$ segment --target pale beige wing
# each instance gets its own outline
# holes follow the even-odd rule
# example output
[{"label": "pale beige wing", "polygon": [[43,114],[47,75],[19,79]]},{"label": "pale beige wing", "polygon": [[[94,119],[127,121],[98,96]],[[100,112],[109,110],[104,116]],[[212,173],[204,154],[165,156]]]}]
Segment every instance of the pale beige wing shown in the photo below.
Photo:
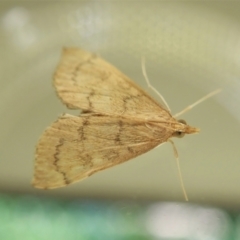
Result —
[{"label": "pale beige wing", "polygon": [[108,168],[128,160],[146,152],[161,143],[167,140],[171,135],[170,131],[163,127],[147,125],[143,122],[134,121],[128,119],[104,116],[93,116],[85,114],[79,117],[69,115],[65,115],[61,117],[48,128],[46,130],[40,139],[36,149],[35,170],[33,184],[36,188],[40,188],[47,189],[61,187],[66,185],[83,179],[98,171]]},{"label": "pale beige wing", "polygon": [[64,103],[70,108],[75,108],[97,113],[108,115],[123,116],[133,116],[140,119],[159,120],[168,120],[170,116],[169,112],[140,88],[135,83],[114,67],[96,55],[77,48],[67,48],[63,50],[61,59],[54,76],[54,83],[58,95]]}]

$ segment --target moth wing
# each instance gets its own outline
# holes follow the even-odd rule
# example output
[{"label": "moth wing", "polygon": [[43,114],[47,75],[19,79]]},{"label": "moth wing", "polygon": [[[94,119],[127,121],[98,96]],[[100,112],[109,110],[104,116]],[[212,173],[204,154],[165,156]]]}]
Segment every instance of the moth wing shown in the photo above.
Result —
[{"label": "moth wing", "polygon": [[32,183],[37,188],[49,189],[61,187],[81,180],[99,171],[126,161],[148,151],[167,139],[158,138],[159,135],[169,137],[165,132],[165,128],[149,129],[145,123],[127,121],[123,119],[105,116],[101,116],[83,115],[79,117],[68,115],[63,115],[46,130],[40,139],[36,149],[35,168],[34,178]]},{"label": "moth wing", "polygon": [[[54,82],[59,98],[70,108],[81,109],[86,111],[108,115],[134,116],[136,118],[145,118],[153,120],[166,119],[170,118],[169,112],[140,88],[132,81],[113,66],[96,55],[77,48],[67,48],[63,50],[61,59],[54,76]],[[161,108],[163,110],[159,113]]]}]

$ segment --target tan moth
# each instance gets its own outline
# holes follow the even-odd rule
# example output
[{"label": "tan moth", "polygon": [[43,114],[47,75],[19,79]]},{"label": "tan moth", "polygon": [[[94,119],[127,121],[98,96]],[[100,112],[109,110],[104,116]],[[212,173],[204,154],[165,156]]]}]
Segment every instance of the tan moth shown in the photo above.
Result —
[{"label": "tan moth", "polygon": [[[114,67],[96,55],[77,48],[67,48],[63,50],[61,59],[54,76],[54,84],[58,96],[67,107],[73,109],[81,109],[82,113],[78,116],[74,116],[67,114],[62,115],[49,127],[45,131],[41,137],[36,147],[35,166],[35,171],[33,181],[34,188],[49,189],[61,187],[81,180],[88,177],[97,172],[124,162],[142,154],[165,142],[170,141],[170,137],[181,137],[185,134],[197,133],[199,129],[187,125],[185,121],[179,120],[172,116],[169,109],[160,104],[152,98],[131,80]],[[187,198],[182,182],[181,181],[186,200]]]}]

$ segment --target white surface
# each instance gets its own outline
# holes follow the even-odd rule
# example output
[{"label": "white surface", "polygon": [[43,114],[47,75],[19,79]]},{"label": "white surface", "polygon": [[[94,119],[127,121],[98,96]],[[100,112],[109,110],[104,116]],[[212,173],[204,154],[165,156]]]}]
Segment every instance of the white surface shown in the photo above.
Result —
[{"label": "white surface", "polygon": [[231,207],[239,206],[240,192],[239,184],[240,178],[240,150],[239,146],[240,120],[239,102],[240,94],[240,4],[236,2],[228,2],[130,1],[86,1],[69,3],[63,2],[23,2],[0,2],[0,114],[1,118],[0,133],[0,191],[34,192],[40,195],[44,194],[62,196],[119,197],[137,200],[146,199],[184,200],[177,175],[177,169],[171,145],[166,144],[148,153],[126,163],[94,175],[80,183],[57,190],[49,191],[34,190],[30,184],[33,173],[33,163],[35,146],[39,137],[47,126],[64,112],[72,113],[64,107],[56,96],[51,80],[63,46],[78,46],[99,54],[121,70],[145,89],[146,84],[142,75],[140,63],[141,56],[145,56],[147,71],[152,84],[164,95],[174,114],[209,92],[221,87],[223,92],[193,109],[182,117],[193,126],[201,128],[202,133],[175,140],[180,157],[185,185],[191,202],[210,203]]}]

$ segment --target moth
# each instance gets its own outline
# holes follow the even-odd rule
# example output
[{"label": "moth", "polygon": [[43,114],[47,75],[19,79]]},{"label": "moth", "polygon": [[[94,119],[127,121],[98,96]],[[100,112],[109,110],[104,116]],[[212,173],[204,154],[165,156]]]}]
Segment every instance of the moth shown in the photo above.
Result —
[{"label": "moth", "polygon": [[58,96],[65,105],[71,109],[82,109],[81,115],[76,116],[65,114],[60,117],[49,127],[45,131],[37,144],[35,158],[35,168],[34,177],[32,182],[34,187],[42,189],[50,189],[62,187],[67,185],[84,179],[101,170],[106,169],[136,157],[175,137],[181,137],[185,134],[191,134],[199,132],[199,129],[189,126],[185,121],[174,118],[166,107],[156,101],[126,76],[113,66],[98,56],[78,48],[64,48],[60,62],[54,75],[54,84]]}]

